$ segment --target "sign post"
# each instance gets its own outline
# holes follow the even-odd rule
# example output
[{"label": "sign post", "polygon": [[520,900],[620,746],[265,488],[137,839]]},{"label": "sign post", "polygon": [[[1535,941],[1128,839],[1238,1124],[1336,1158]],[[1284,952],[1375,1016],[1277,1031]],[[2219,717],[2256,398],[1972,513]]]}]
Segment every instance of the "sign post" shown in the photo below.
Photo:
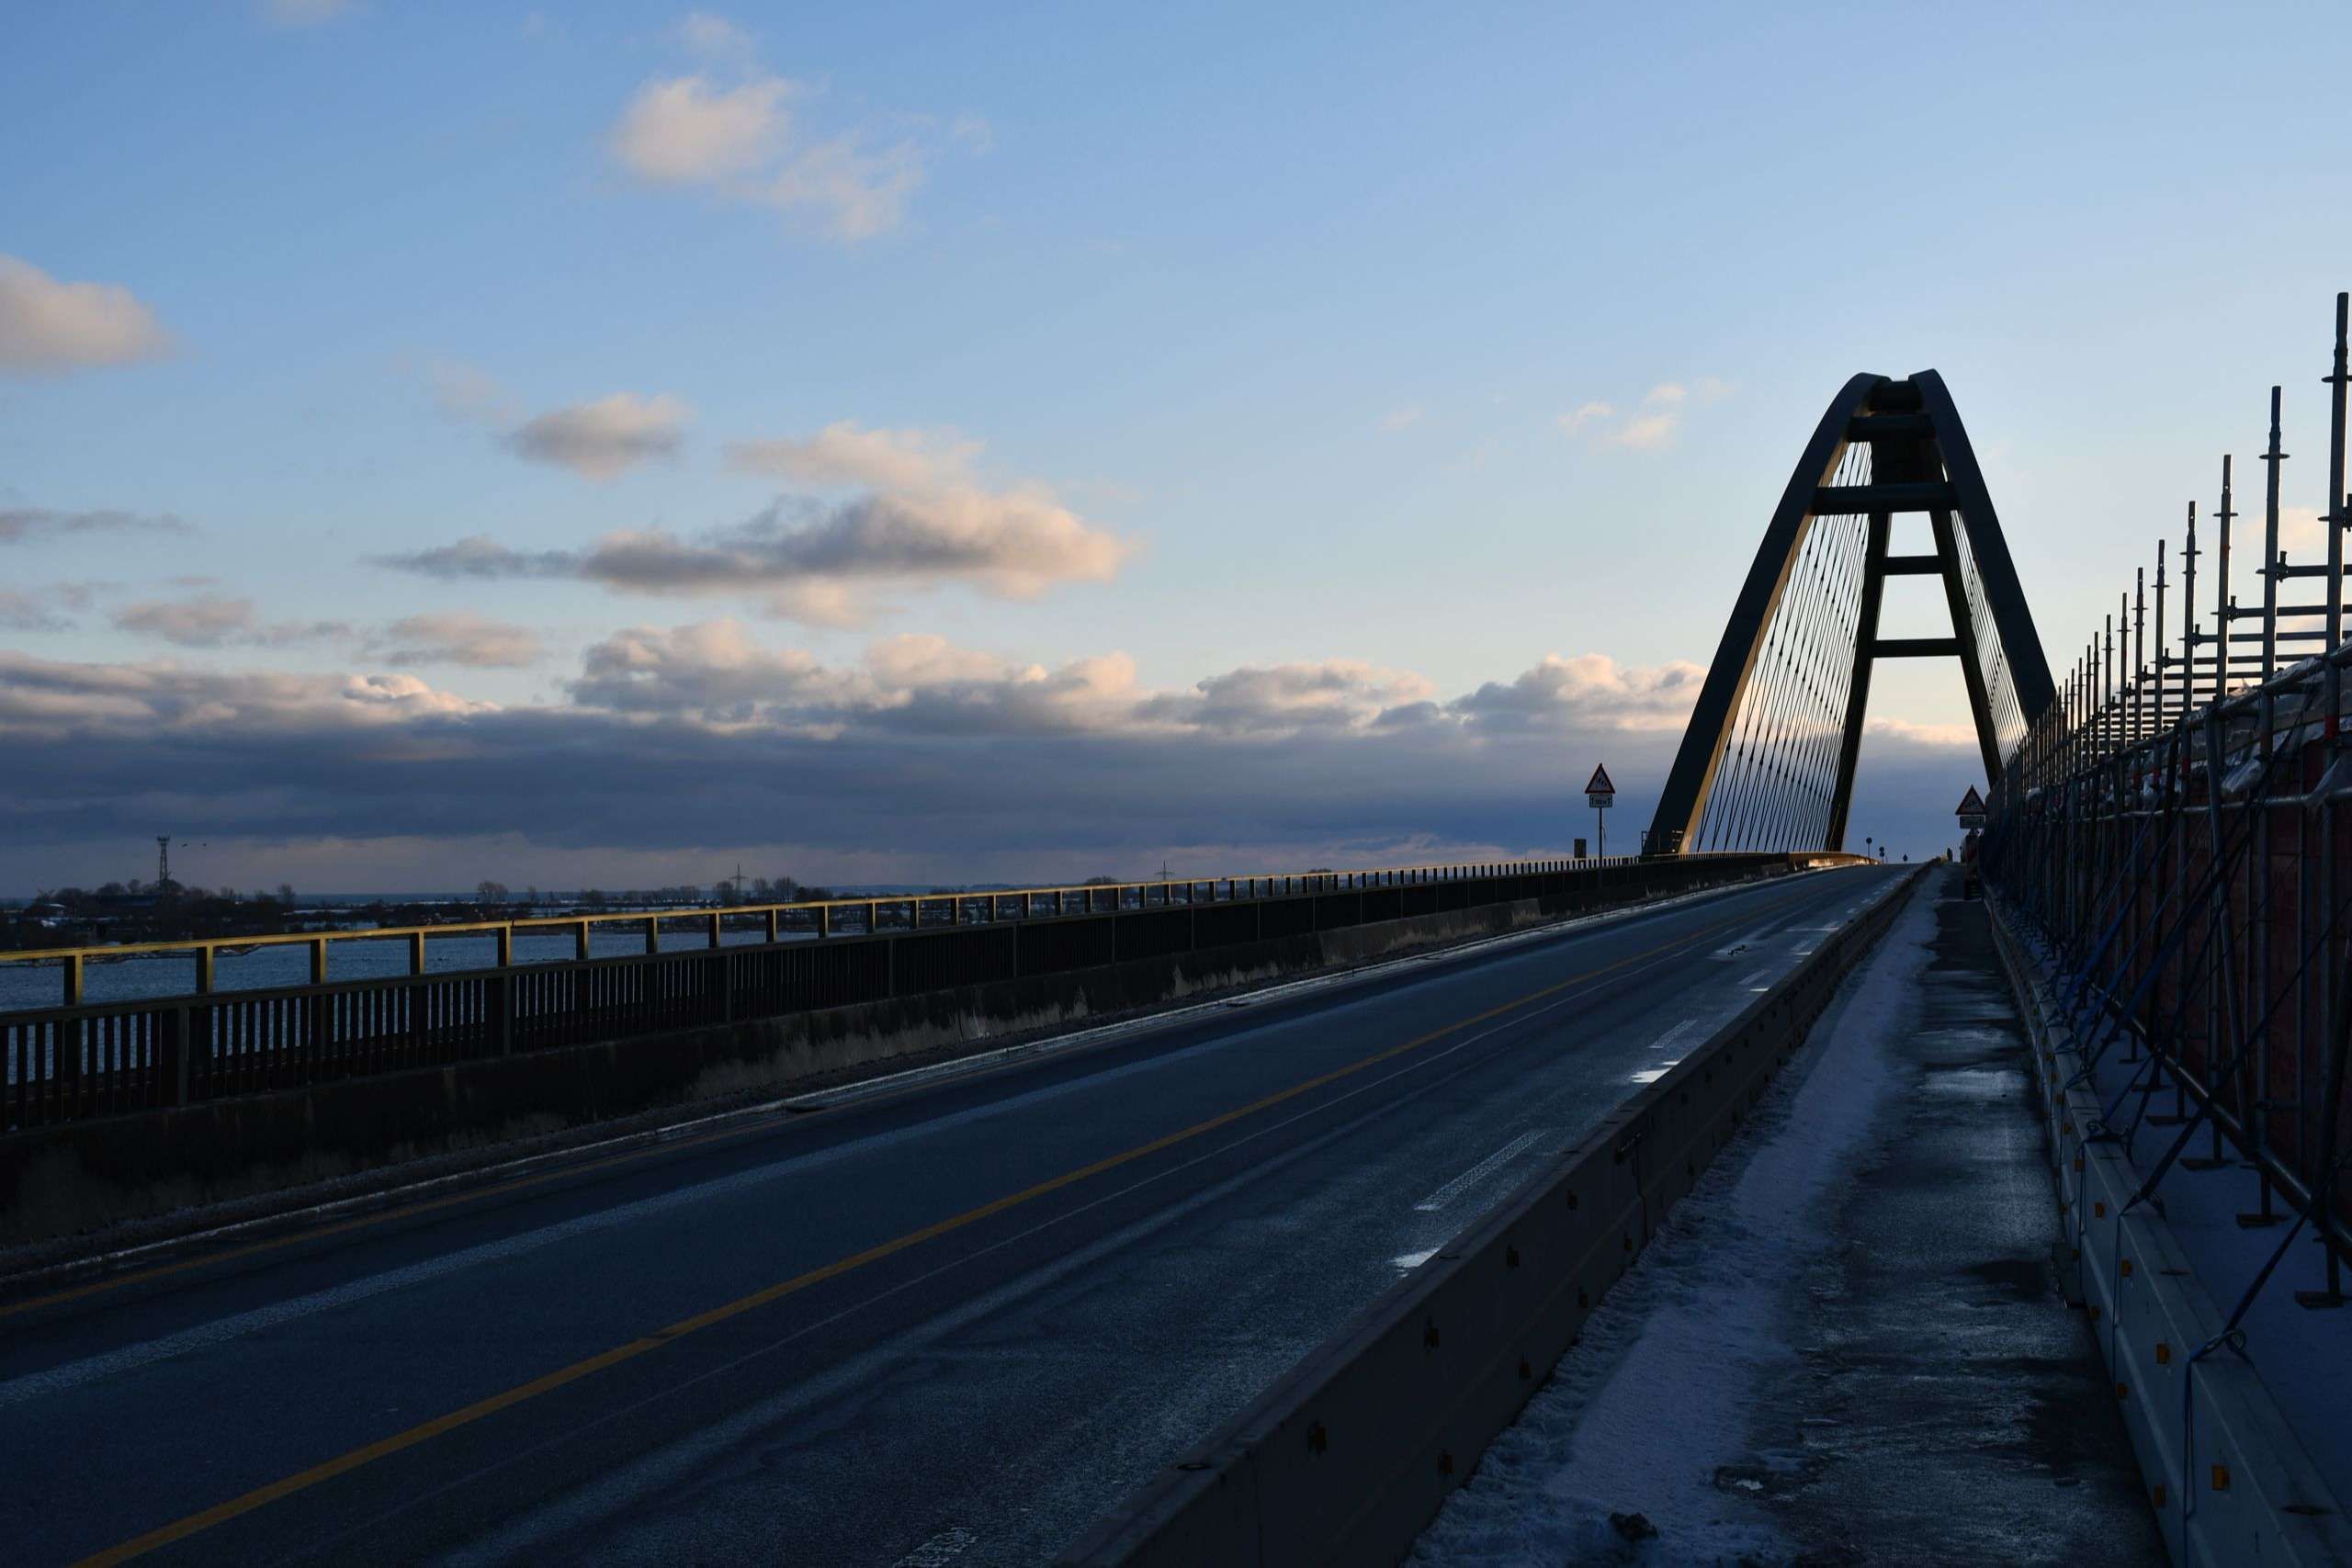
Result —
[{"label": "sign post", "polygon": [[1986,819],[1986,806],[1977,789],[1971,784],[1956,810],[1958,821],[1964,832],[1960,857],[1965,868],[1963,875],[1963,897],[1973,898],[1978,895],[1976,853],[1979,833]]},{"label": "sign post", "polygon": [[1600,854],[1605,859],[1605,811],[1613,806],[1614,786],[1603,764],[1598,764],[1586,788],[1589,805],[1596,813],[1597,837]]}]

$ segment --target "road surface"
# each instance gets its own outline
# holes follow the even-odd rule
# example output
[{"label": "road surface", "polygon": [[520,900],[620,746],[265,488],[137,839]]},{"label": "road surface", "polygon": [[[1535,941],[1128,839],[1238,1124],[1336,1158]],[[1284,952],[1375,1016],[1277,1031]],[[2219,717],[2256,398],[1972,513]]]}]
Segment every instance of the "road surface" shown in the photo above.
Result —
[{"label": "road surface", "polygon": [[9,1561],[570,1561],[970,1565],[1042,1561],[1136,1482],[1235,1410],[1399,1276],[1767,987],[1896,874],[1867,867],[1795,876],[1193,1014],[1115,1041],[625,1153],[586,1154],[514,1180],[205,1251],[62,1295],[0,1300],[0,1540]]}]

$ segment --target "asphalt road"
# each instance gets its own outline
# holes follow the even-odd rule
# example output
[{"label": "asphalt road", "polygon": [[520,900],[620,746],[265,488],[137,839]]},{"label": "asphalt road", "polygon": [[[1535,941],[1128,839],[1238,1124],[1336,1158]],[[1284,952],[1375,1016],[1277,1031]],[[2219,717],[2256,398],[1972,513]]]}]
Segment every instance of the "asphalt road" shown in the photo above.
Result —
[{"label": "asphalt road", "polygon": [[1202,1013],[1113,1042],[622,1155],[587,1155],[518,1180],[194,1256],[64,1297],[0,1300],[0,1552],[8,1562],[104,1561],[571,1561],[967,1565],[1035,1562],[1260,1388],[1760,989],[1889,883],[1894,872],[1858,868],[1795,877]]}]

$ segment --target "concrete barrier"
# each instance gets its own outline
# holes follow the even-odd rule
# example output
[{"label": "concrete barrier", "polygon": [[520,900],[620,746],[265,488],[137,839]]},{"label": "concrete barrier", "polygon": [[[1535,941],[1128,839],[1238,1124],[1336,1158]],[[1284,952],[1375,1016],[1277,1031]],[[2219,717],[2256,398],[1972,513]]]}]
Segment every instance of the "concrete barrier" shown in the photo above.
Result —
[{"label": "concrete barrier", "polygon": [[[1389,953],[1520,929],[1601,901],[1524,897],[1428,913],[1263,938],[1048,974],[910,993],[840,1007],[508,1055],[13,1132],[0,1136],[0,1245],[40,1241],[220,1201],[275,1192],[440,1154],[503,1144],[636,1113],[808,1085],[859,1067],[954,1048],[977,1040],[1061,1028],[1205,992],[1364,962]],[[1622,898],[1634,901],[1641,885],[1629,878]]]},{"label": "concrete barrier", "polygon": [[1584,1322],[1738,1127],[1856,962],[1886,930],[1917,870],[1657,1082],[1635,1095],[1594,1132],[1302,1361],[1239,1416],[1139,1489],[1062,1556],[1063,1564],[1235,1565],[1396,1562],[1577,1338]]},{"label": "concrete barrier", "polygon": [[2222,1348],[2206,1355],[2225,1322],[2158,1209],[2132,1203],[2143,1178],[2120,1142],[2086,1138],[2104,1115],[2073,1031],[2056,1001],[2051,978],[1996,901],[1991,906],[1996,949],[2027,1024],[2066,1239],[2060,1260],[2067,1295],[2090,1314],[2168,1551],[2176,1563],[2220,1568],[2236,1564],[2352,1564],[2352,1529],[2251,1363]]}]

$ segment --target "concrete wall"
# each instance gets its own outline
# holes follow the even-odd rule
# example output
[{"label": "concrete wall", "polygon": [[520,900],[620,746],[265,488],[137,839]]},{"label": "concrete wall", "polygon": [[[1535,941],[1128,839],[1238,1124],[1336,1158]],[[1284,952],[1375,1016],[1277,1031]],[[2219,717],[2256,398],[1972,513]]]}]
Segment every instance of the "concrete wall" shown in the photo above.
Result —
[{"label": "concrete wall", "polygon": [[502,1056],[13,1133],[0,1138],[0,1244],[32,1241],[342,1176],[452,1150],[492,1145],[652,1109],[794,1086],[827,1075],[992,1036],[1050,1029],[1240,984],[1363,961],[1397,950],[1514,929],[1546,918],[1539,900],[1522,899],[1051,975],[953,988],[749,1022]]},{"label": "concrete wall", "polygon": [[1996,948],[2027,1023],[2067,1247],[2062,1264],[2068,1297],[2084,1303],[2094,1325],[2167,1550],[2176,1563],[2211,1568],[2237,1564],[2352,1564],[2352,1525],[2310,1461],[2253,1363],[2216,1342],[2225,1322],[2157,1204],[2133,1203],[2144,1182],[2124,1142],[2091,1134],[2109,1111],[2088,1077],[2082,1048],[2054,995],[2055,984],[1998,902],[1992,905]]}]

